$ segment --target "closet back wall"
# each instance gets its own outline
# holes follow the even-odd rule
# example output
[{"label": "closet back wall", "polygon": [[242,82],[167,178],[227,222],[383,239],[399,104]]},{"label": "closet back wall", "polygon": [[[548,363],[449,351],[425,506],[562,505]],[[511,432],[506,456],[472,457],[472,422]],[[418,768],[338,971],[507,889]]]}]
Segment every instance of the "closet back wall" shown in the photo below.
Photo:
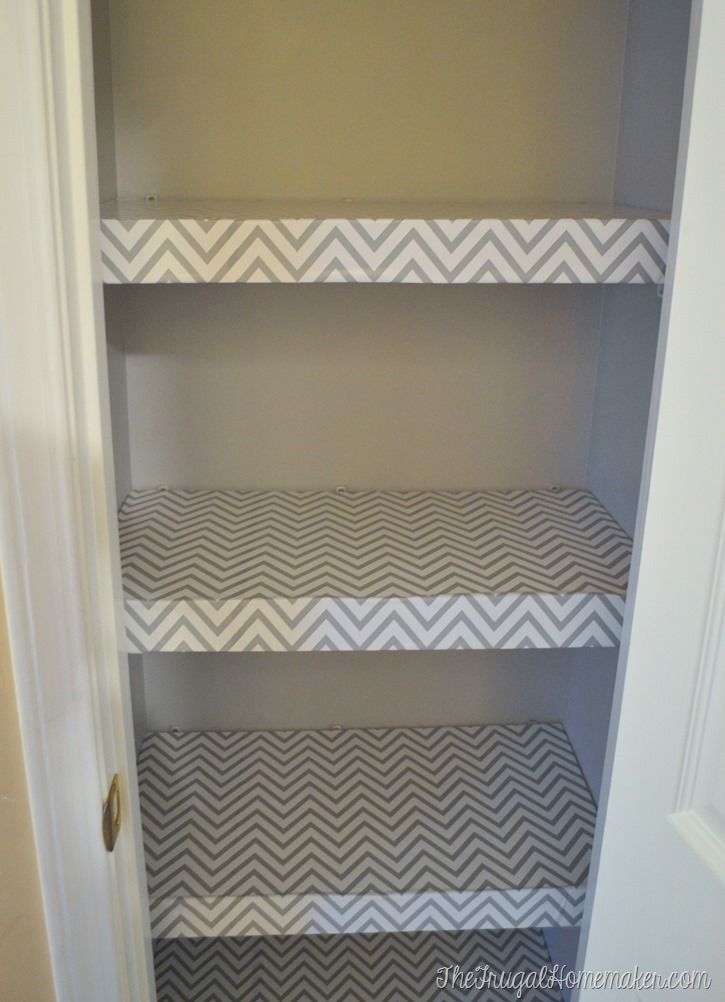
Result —
[{"label": "closet back wall", "polygon": [[[106,289],[109,326],[113,345],[125,344],[131,480],[134,487],[156,486],[258,488],[485,488],[584,483],[593,403],[601,290],[595,287],[563,288],[462,287],[240,286],[205,287],[163,286]],[[122,373],[116,373],[115,389],[122,394]]]},{"label": "closet back wall", "polygon": [[116,167],[119,197],[158,196],[236,198],[520,199],[529,200],[606,201],[612,197],[628,11],[627,0],[359,0],[207,0],[203,3],[180,3],[176,0],[110,0]]}]

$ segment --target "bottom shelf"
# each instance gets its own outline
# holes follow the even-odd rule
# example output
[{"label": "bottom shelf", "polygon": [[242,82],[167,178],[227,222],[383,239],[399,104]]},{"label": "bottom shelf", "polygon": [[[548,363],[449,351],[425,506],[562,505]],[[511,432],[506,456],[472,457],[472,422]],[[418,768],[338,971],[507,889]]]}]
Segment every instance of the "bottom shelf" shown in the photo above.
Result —
[{"label": "bottom shelf", "polygon": [[[157,1002],[291,1002],[425,1002],[443,999],[485,1002],[514,1002],[522,974],[532,976],[551,963],[542,931],[529,929],[446,933],[387,934],[301,937],[262,937],[230,939],[170,939],[155,942]],[[504,974],[513,976],[512,988],[489,982],[488,987],[461,987],[461,976],[477,971],[481,978],[488,964],[492,976]],[[546,986],[524,989],[520,997],[529,1002],[562,1002],[559,988]],[[455,987],[450,982],[457,971]],[[447,974],[447,984],[438,983]]]}]

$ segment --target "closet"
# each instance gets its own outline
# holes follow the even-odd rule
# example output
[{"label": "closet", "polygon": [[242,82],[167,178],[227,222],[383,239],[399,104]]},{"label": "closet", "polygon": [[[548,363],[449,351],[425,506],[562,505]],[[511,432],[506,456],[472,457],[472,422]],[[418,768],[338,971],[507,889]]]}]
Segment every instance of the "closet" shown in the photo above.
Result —
[{"label": "closet", "polygon": [[[198,3],[93,0],[102,259],[126,628],[159,1001],[470,998],[471,984],[435,982],[454,970],[536,971],[548,961],[575,966],[623,621],[665,273],[690,17],[687,0],[214,0]],[[562,988],[549,984],[527,998],[561,1000]]]}]

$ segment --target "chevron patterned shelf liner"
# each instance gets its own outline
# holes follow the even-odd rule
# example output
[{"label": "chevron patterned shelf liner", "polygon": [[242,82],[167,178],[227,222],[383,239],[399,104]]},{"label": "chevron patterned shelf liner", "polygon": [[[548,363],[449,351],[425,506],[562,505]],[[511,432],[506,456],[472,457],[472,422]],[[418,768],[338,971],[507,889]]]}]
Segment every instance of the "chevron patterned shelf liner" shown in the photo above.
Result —
[{"label": "chevron patterned shelf liner", "polygon": [[621,629],[631,549],[630,539],[590,492],[577,489],[439,492],[278,492],[192,491],[157,489],[131,492],[119,513],[128,650],[133,651],[212,651],[409,650],[545,648],[617,645]]},{"label": "chevron patterned shelf liner", "polygon": [[[390,934],[304,937],[259,937],[252,939],[181,939],[156,941],[154,955],[158,1002],[353,1002],[439,1002],[443,999],[462,1002],[516,1002],[516,990],[490,987],[486,989],[438,988],[435,979],[443,967],[459,968],[464,972],[489,965],[490,972],[538,972],[552,963],[542,933],[537,929],[487,932]],[[523,1002],[561,1002],[560,990],[548,986],[524,991]]]},{"label": "chevron patterned shelf liner", "polygon": [[105,283],[309,283],[332,282],[426,283],[662,283],[668,254],[669,220],[654,218],[423,219],[129,219],[107,218],[101,221],[102,274]]},{"label": "chevron patterned shelf liner", "polygon": [[595,805],[561,723],[530,723],[507,725],[306,731],[153,733],[144,740],[139,758],[142,816],[153,935],[157,938],[400,932],[576,925],[581,917],[595,818]]}]

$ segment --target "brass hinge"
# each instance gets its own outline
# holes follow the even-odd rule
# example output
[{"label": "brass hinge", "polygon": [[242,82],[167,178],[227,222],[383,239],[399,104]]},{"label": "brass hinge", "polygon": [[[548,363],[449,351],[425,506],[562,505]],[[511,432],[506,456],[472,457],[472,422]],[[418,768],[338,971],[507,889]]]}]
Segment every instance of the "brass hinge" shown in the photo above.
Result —
[{"label": "brass hinge", "polygon": [[113,852],[121,826],[121,804],[119,782],[119,778],[117,774],[112,779],[102,810],[102,827],[104,846],[108,852]]}]

